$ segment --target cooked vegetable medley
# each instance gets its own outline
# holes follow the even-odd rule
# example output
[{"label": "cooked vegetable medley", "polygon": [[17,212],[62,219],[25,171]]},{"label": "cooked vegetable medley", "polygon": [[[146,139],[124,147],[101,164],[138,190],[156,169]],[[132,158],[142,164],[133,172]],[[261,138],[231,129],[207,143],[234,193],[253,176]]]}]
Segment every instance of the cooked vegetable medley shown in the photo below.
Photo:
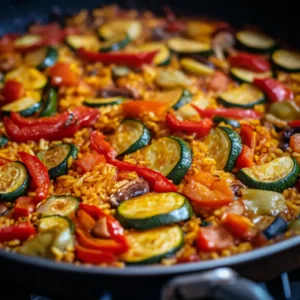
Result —
[{"label": "cooked vegetable medley", "polygon": [[248,28],[232,29],[229,24],[214,20],[179,17],[167,8],[164,16],[155,16],[150,12],[125,11],[113,5],[89,12],[84,11],[66,19],[63,27],[57,23],[31,25],[25,34],[9,33],[0,38],[0,249],[72,263],[120,267],[131,264],[159,264],[170,265],[226,257],[281,241],[299,233],[300,197],[300,52],[282,47],[275,38]]}]

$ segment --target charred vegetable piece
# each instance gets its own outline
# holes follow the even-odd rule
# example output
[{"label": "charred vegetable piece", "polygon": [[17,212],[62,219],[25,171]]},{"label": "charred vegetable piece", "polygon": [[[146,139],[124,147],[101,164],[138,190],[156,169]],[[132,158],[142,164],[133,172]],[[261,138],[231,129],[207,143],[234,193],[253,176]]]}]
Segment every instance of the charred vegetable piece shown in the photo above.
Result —
[{"label": "charred vegetable piece", "polygon": [[278,236],[281,235],[286,232],[288,228],[287,223],[284,219],[280,217],[276,217],[272,223],[262,232],[265,237],[269,240]]},{"label": "charred vegetable piece", "polygon": [[288,149],[290,141],[291,136],[297,133],[300,133],[300,127],[292,127],[285,130],[282,135],[281,143],[281,147],[285,152]]}]

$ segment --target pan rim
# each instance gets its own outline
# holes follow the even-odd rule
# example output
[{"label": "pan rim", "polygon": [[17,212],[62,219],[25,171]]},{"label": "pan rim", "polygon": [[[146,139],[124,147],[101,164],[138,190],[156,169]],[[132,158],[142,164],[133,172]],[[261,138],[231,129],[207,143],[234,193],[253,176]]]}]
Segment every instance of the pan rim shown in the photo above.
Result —
[{"label": "pan rim", "polygon": [[216,260],[211,260],[189,263],[167,266],[158,265],[158,266],[145,265],[141,266],[127,266],[124,268],[115,268],[109,267],[105,268],[94,266],[90,267],[63,262],[57,262],[53,260],[43,258],[27,256],[12,252],[8,252],[0,248],[0,258],[20,263],[25,266],[28,265],[43,269],[51,269],[57,271],[86,274],[97,276],[97,275],[120,276],[155,276],[159,275],[163,276],[194,272],[223,267],[229,267],[238,265],[244,263],[262,259],[268,256],[276,254],[295,247],[300,246],[300,236],[296,236],[283,241],[257,249]]}]

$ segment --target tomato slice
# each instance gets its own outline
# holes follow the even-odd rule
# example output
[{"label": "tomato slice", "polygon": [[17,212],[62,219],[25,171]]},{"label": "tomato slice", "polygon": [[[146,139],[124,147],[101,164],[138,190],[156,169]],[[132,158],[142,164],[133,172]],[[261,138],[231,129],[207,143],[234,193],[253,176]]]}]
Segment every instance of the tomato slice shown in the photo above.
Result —
[{"label": "tomato slice", "polygon": [[23,96],[25,92],[23,84],[15,80],[7,80],[2,91],[2,95],[4,96],[4,101],[9,102],[15,101]]}]

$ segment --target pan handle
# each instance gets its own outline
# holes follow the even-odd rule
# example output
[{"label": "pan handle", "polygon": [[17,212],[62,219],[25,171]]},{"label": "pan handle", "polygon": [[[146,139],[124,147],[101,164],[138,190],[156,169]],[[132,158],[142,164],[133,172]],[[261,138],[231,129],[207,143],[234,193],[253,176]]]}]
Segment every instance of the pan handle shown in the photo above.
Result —
[{"label": "pan handle", "polygon": [[179,276],[174,278],[169,281],[162,287],[161,296],[161,300],[188,300],[208,299],[231,300],[233,299],[238,300],[273,300],[266,290],[254,282],[248,279],[239,276],[236,272],[229,268],[221,268],[197,274]]}]

